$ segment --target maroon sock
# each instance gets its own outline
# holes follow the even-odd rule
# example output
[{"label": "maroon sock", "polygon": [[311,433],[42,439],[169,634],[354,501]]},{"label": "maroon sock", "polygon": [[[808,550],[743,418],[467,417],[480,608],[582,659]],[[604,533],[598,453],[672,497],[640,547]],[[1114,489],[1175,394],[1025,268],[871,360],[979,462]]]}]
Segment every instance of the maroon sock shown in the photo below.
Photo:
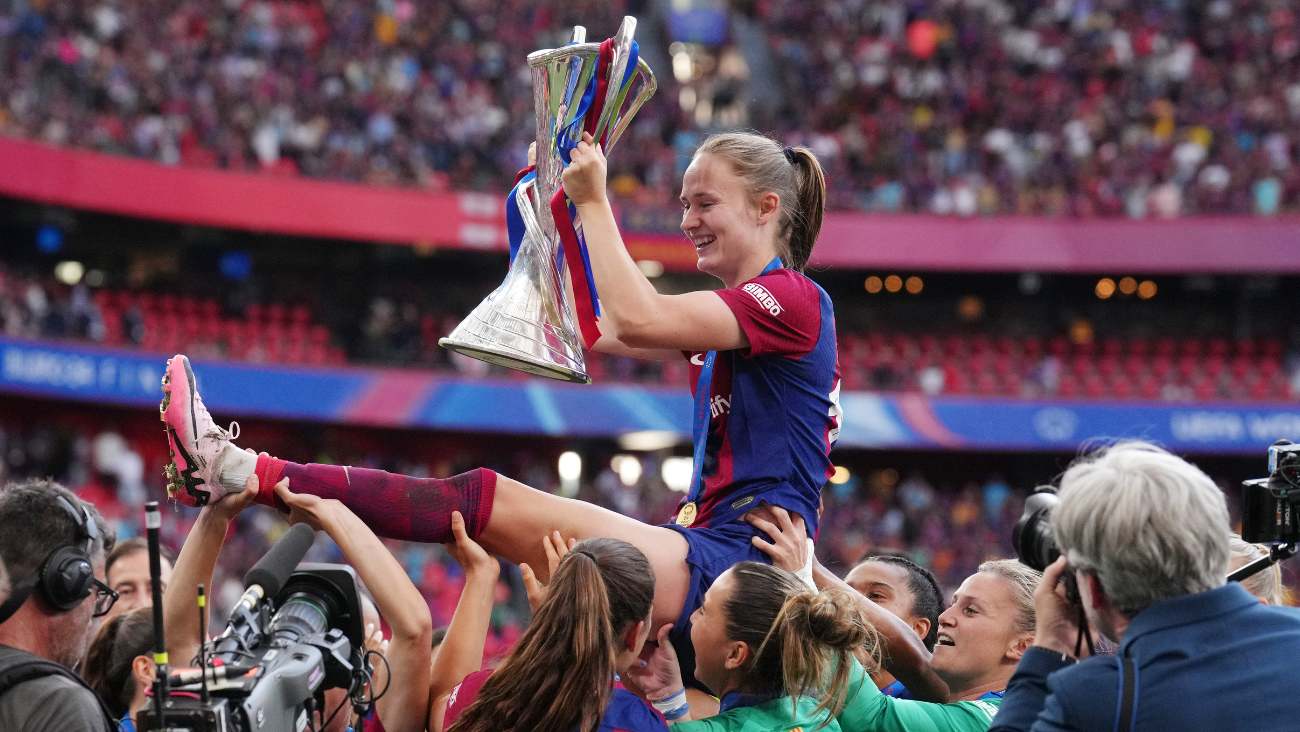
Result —
[{"label": "maroon sock", "polygon": [[461,511],[470,538],[477,538],[487,523],[491,513],[497,474],[483,467],[446,479],[419,479],[371,469],[315,464],[303,465],[260,456],[256,470],[260,484],[257,502],[286,509],[274,495],[272,486],[283,477],[289,477],[291,491],[340,500],[380,537],[429,543],[445,543],[454,541],[451,529],[451,512]]}]

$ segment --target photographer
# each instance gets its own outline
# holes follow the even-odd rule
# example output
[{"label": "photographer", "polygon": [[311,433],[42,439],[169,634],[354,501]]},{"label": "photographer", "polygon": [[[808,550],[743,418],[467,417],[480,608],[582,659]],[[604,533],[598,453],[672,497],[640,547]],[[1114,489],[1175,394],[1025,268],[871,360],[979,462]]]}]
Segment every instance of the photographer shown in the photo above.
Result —
[{"label": "photographer", "polygon": [[96,576],[103,573],[106,551],[111,551],[115,539],[96,509],[52,481],[34,480],[6,487],[0,494],[0,557],[9,571],[12,586],[8,597],[0,608],[0,730],[11,732],[113,730],[116,724],[93,693],[72,670],[85,655],[93,627],[93,618],[105,615],[117,596]]},{"label": "photographer", "polygon": [[[1225,583],[1229,560],[1229,519],[1222,491],[1203,472],[1185,461],[1147,443],[1131,442],[1101,450],[1071,466],[1062,477],[1059,499],[1051,517],[1061,558],[1047,568],[1035,597],[1038,618],[1034,646],[1026,651],[1010,684],[992,730],[1121,730],[1253,730],[1295,728],[1300,682],[1292,666],[1300,651],[1300,613],[1262,604],[1237,583]],[[1063,577],[1073,574],[1088,623],[1119,645],[1118,657],[1076,658],[1078,606],[1067,600]]]}]

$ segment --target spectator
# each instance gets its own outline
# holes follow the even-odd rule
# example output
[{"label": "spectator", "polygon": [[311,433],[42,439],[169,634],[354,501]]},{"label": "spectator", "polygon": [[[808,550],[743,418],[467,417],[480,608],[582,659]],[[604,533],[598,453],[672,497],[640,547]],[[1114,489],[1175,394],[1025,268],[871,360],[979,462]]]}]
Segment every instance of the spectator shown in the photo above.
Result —
[{"label": "spectator", "polygon": [[[118,599],[105,617],[105,623],[117,615],[138,608],[152,606],[152,584],[147,541],[142,537],[133,537],[115,545],[106,560],[105,569],[106,584],[118,593]],[[173,571],[173,561],[169,552],[162,548],[160,561],[162,592],[165,593]]]},{"label": "spectator", "polygon": [[[993,730],[1252,730],[1281,728],[1293,724],[1300,681],[1289,671],[1300,649],[1300,616],[1294,610],[1265,606],[1237,583],[1224,584],[1230,557],[1228,517],[1223,495],[1214,482],[1194,466],[1149,444],[1132,442],[1101,450],[1073,464],[1061,478],[1060,503],[1051,518],[1062,557],[1048,568],[1035,598],[1038,613],[1035,646],[1024,654]],[[1086,619],[1107,638],[1119,644],[1118,657],[1071,658],[1078,634],[1076,610],[1058,585],[1066,572],[1073,572]]]},{"label": "spectator", "polygon": [[80,664],[89,643],[95,617],[104,616],[116,596],[97,576],[103,573],[106,549],[110,551],[115,539],[96,510],[59,485],[49,481],[35,480],[7,486],[0,494],[0,557],[16,580],[0,612],[0,678],[24,668],[18,681],[0,689],[0,729],[19,732],[95,730],[114,730],[116,722],[85,683],[72,670]]}]

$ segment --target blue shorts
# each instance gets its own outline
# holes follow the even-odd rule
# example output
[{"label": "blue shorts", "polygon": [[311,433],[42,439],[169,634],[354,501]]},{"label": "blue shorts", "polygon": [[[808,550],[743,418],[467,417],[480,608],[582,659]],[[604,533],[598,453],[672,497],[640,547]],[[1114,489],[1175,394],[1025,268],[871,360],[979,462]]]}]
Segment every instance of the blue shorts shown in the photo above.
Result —
[{"label": "blue shorts", "polygon": [[662,525],[680,533],[688,542],[687,564],[690,572],[690,582],[687,596],[678,619],[668,636],[677,653],[684,683],[688,686],[705,688],[694,679],[695,655],[690,637],[691,615],[702,605],[705,592],[719,576],[735,564],[745,560],[771,564],[769,556],[752,544],[751,539],[757,535],[767,536],[747,522],[735,521],[717,527],[685,528],[673,523]]}]

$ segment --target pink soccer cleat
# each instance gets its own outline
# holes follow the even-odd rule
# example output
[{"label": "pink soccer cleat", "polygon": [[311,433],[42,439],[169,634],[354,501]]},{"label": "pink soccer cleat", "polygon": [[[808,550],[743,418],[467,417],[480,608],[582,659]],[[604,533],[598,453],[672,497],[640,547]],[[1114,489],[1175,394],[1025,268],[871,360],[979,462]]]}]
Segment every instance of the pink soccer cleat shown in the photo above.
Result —
[{"label": "pink soccer cleat", "polygon": [[238,423],[232,423],[230,431],[215,424],[197,392],[194,375],[186,356],[178,355],[169,360],[162,382],[164,397],[160,407],[160,416],[166,427],[172,461],[165,469],[169,496],[186,505],[199,507],[218,501],[228,493],[219,480],[218,458],[226,446],[238,436]]}]

